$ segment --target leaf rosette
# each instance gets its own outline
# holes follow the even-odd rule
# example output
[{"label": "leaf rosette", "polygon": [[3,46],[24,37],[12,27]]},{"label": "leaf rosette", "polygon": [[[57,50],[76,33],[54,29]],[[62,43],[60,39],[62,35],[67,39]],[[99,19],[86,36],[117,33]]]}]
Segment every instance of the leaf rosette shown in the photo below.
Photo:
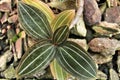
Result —
[{"label": "leaf rosette", "polygon": [[[32,5],[32,7],[29,3],[29,0],[23,0],[27,3],[19,2],[18,5],[18,11],[19,21],[23,29],[29,36],[35,39],[39,40],[41,41],[36,44],[35,44],[30,48],[29,48],[23,56],[16,70],[16,75],[18,79],[23,77],[32,75],[45,69],[50,63],[54,58],[56,58],[56,62],[61,65],[56,65],[58,69],[62,68],[61,72],[63,69],[72,75],[80,78],[87,79],[91,79],[96,78],[96,72],[97,72],[95,63],[94,62],[90,56],[88,52],[87,52],[80,46],[78,44],[71,41],[66,40],[69,36],[69,25],[72,20],[75,13],[74,14],[74,10],[68,10],[61,13],[56,17],[53,21],[48,21],[47,17],[45,13],[46,13],[44,10],[44,12],[40,9],[39,9]],[[54,71],[56,72],[55,74],[59,74],[59,72],[58,71]],[[67,75],[66,72],[63,71],[63,74]],[[63,75],[58,76],[57,79],[61,77],[60,76],[63,76]],[[47,8],[43,4],[44,8]],[[65,75],[63,78],[65,79]],[[54,74],[53,72],[51,73]],[[71,16],[72,14],[72,18]],[[51,24],[49,23],[51,22]]]}]

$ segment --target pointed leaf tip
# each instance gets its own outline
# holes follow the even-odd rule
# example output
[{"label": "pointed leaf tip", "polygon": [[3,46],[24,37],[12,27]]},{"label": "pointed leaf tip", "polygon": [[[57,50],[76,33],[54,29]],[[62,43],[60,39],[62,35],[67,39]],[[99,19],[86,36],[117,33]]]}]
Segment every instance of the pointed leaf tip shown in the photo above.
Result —
[{"label": "pointed leaf tip", "polygon": [[46,16],[50,24],[52,21],[55,17],[54,13],[53,12],[49,7],[48,5],[43,2],[39,0],[21,0],[24,2],[27,4],[28,4],[37,8],[43,12]]},{"label": "pointed leaf tip", "polygon": [[17,71],[18,78],[21,77],[19,78],[32,75],[36,73],[37,72],[39,72],[45,69],[49,64],[54,57],[55,53],[56,53],[56,49],[55,48],[53,44],[52,46],[52,44],[45,41],[41,42],[37,44],[36,44],[29,49],[28,50],[24,55],[21,60],[18,66]]},{"label": "pointed leaf tip", "polygon": [[33,38],[38,39],[47,39],[51,38],[52,34],[52,31],[48,21],[47,20],[46,16],[38,9],[32,6],[26,4],[22,2],[19,2],[18,5],[18,13],[19,21],[23,29],[25,30],[27,34]]},{"label": "pointed leaf tip", "polygon": [[67,41],[69,42],[66,42],[63,46],[59,47],[57,51],[58,51],[56,55],[57,55],[56,59],[59,63],[66,71],[75,76],[80,78],[87,79],[95,79],[96,77],[96,73],[97,71],[96,66],[93,60],[92,59],[84,49],[83,49],[77,44],[71,41]]},{"label": "pointed leaf tip", "polygon": [[67,40],[69,34],[69,30],[68,26],[64,25],[66,26],[63,26],[59,28],[54,32],[53,39],[53,43],[58,45],[62,43]]},{"label": "pointed leaf tip", "polygon": [[56,29],[62,26],[67,25],[69,26],[71,22],[75,15],[75,10],[66,10],[57,15],[57,17],[52,21],[51,25],[53,32],[57,30]]}]

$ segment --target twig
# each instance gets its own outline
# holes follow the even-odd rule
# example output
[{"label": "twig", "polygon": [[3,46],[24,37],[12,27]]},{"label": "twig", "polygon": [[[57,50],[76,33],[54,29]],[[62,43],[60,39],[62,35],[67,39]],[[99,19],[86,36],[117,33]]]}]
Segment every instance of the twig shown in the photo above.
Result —
[{"label": "twig", "polygon": [[75,17],[71,23],[70,26],[70,30],[73,26],[74,28],[74,25],[78,22],[79,18],[82,14],[83,12],[84,0],[77,0],[78,9],[77,10]]}]

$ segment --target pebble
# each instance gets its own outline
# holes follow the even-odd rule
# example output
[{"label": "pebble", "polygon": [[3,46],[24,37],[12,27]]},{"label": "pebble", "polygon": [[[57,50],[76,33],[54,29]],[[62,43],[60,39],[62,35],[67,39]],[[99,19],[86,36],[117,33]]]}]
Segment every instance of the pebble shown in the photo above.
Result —
[{"label": "pebble", "polygon": [[117,73],[114,69],[110,69],[109,71],[110,75],[110,80],[119,80],[118,74]]},{"label": "pebble", "polygon": [[1,0],[0,3],[0,11],[5,12],[10,12],[11,10],[11,0]]},{"label": "pebble", "polygon": [[4,34],[8,31],[6,29],[2,29],[1,33]]},{"label": "pebble", "polygon": [[119,54],[117,61],[118,71],[120,75],[120,56]]},{"label": "pebble", "polygon": [[4,54],[0,56],[0,71],[1,71],[5,70],[7,66],[7,62],[11,61],[11,60],[13,56],[11,51],[9,50],[7,50]]},{"label": "pebble", "polygon": [[[113,23],[116,23],[120,25],[120,6],[115,6],[117,7],[111,7],[106,9],[105,17],[105,21]],[[114,14],[113,15],[113,13],[114,13]]]},{"label": "pebble", "polygon": [[98,64],[102,64],[112,61],[112,56],[110,56],[106,57],[100,54],[93,54],[95,55],[91,55],[91,56],[97,65]]},{"label": "pebble", "polygon": [[16,23],[18,19],[18,15],[12,15],[12,16],[8,18],[8,22],[11,23]]},{"label": "pebble", "polygon": [[90,48],[90,50],[94,51],[92,52],[97,52],[106,57],[114,55],[116,50],[120,47],[120,42],[116,39],[102,38],[93,38],[88,44]]},{"label": "pebble", "polygon": [[97,79],[102,80],[107,80],[107,75],[101,71],[99,70],[98,69],[97,75]]},{"label": "pebble", "polygon": [[69,38],[68,40],[72,41],[78,44],[84,49],[87,51],[88,49],[87,41],[84,39],[77,39]]}]

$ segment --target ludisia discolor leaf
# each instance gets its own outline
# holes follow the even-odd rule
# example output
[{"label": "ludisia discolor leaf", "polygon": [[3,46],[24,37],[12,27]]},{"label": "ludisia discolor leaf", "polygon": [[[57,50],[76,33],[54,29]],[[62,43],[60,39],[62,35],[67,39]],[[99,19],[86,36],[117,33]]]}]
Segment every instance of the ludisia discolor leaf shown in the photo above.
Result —
[{"label": "ludisia discolor leaf", "polygon": [[69,26],[71,22],[75,15],[75,10],[66,10],[57,15],[57,17],[54,17],[56,18],[52,21],[51,25],[53,32],[58,28],[62,26],[67,25]]},{"label": "ludisia discolor leaf", "polygon": [[68,26],[64,25],[66,26],[62,26],[60,27],[54,32],[53,39],[54,44],[58,45],[62,43],[64,43],[64,41],[66,41],[68,37],[69,33],[69,29]]},{"label": "ludisia discolor leaf", "polygon": [[36,44],[27,51],[21,60],[21,62],[20,62],[18,67],[17,70],[17,77],[19,78],[32,75],[33,74],[35,74],[35,72],[38,72],[45,69],[49,64],[52,59],[54,58],[55,52],[56,51],[55,46],[48,42],[44,41],[42,42],[41,42],[37,44]]},{"label": "ludisia discolor leaf", "polygon": [[26,32],[27,33],[29,33],[27,34],[33,38],[38,39],[50,39],[52,35],[52,31],[48,21],[47,20],[46,16],[38,9],[32,6],[26,4],[22,2],[19,2],[18,5],[18,12],[19,16],[18,14],[19,18],[19,21],[22,27]]},{"label": "ludisia discolor leaf", "polygon": [[53,12],[49,7],[48,5],[43,2],[39,0],[21,0],[27,4],[31,5],[37,8],[43,12],[46,16],[49,22],[50,24],[51,22],[55,17],[54,13]]},{"label": "ludisia discolor leaf", "polygon": [[64,45],[59,47],[57,51],[58,51],[56,55],[57,55],[57,59],[56,57],[57,60],[63,68],[71,74],[75,76],[80,78],[87,79],[96,78],[96,71],[97,73],[96,68],[96,66],[93,60],[92,59],[85,50],[82,49],[84,48],[82,48],[77,44],[71,41],[67,41]]},{"label": "ludisia discolor leaf", "polygon": [[61,80],[66,80],[68,76],[68,73],[60,66],[56,60],[55,58],[54,60],[50,65],[51,72],[54,78],[54,79]]}]

